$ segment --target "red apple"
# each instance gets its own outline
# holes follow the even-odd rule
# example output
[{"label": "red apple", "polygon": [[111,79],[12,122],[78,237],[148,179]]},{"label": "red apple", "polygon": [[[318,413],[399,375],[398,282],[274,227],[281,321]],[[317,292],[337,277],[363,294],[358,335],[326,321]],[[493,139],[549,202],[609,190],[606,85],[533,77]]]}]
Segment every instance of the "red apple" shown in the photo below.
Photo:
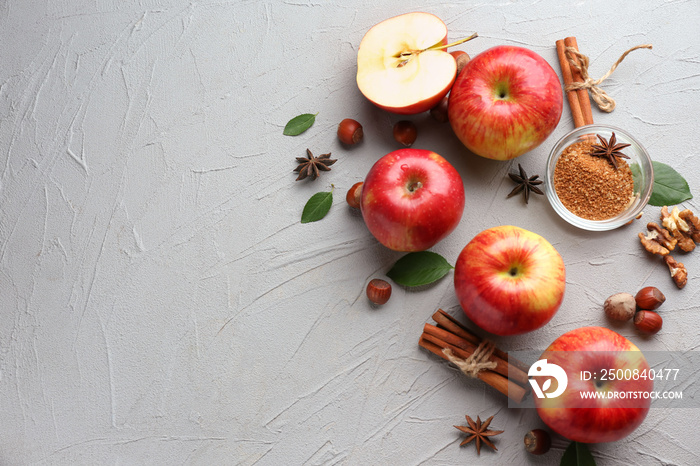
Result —
[{"label": "red apple", "polygon": [[367,227],[379,242],[391,249],[399,251],[420,251],[428,249],[445,237],[457,226],[463,213],[465,200],[464,189],[461,177],[454,167],[442,157],[434,152],[420,149],[407,148],[394,151],[380,158],[369,171],[362,187],[360,206]]},{"label": "red apple", "polygon": [[[610,442],[619,440],[627,436],[641,424],[647,415],[651,403],[651,399],[640,394],[653,391],[653,376],[649,377],[649,365],[641,351],[631,341],[611,330],[600,327],[583,327],[568,332],[556,339],[541,356],[540,361],[546,359],[548,364],[555,364],[563,369],[567,376],[567,386],[559,396],[541,398],[533,396],[539,416],[551,429],[570,440],[586,443]],[[606,398],[586,398],[581,393],[604,394]]]},{"label": "red apple", "polygon": [[414,114],[426,111],[433,107],[447,94],[456,77],[456,59],[443,49],[436,50],[429,48],[447,44],[447,28],[443,21],[430,13],[414,12],[397,16],[378,23],[366,33],[359,45],[357,60],[357,85],[362,94],[379,107],[391,112],[401,114]]},{"label": "red apple", "polygon": [[450,92],[448,116],[454,132],[469,150],[482,157],[499,160],[508,160],[519,156],[539,146],[554,130],[560,119],[563,106],[562,88],[557,74],[543,58],[534,52],[524,48],[512,46],[497,46],[481,53],[470,60],[459,75]]},{"label": "red apple", "polygon": [[549,242],[538,234],[513,226],[500,226],[485,230],[475,236],[463,249],[456,261],[454,279],[455,289],[461,306],[466,314],[476,325],[491,333],[504,336],[524,333],[540,328],[552,319],[562,302],[565,286],[565,267],[561,256]]}]

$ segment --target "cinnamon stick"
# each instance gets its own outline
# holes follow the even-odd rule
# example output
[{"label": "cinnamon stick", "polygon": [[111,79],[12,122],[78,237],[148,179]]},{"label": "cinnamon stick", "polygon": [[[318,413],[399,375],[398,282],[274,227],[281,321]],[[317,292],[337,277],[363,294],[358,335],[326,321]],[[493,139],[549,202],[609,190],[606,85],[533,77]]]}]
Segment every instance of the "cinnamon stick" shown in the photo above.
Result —
[{"label": "cinnamon stick", "polygon": [[[565,87],[571,85],[574,81],[571,67],[566,57],[565,50],[565,41],[562,39],[556,41],[556,47]],[[579,100],[578,95],[576,91],[565,91],[566,96],[568,101],[575,128],[585,125],[585,121]]]},{"label": "cinnamon stick", "polygon": [[[460,337],[468,341],[477,346],[482,342],[481,338],[474,334],[460,323],[453,317],[440,308],[432,316],[433,320],[437,323],[439,327],[443,328],[451,333]],[[529,369],[528,366],[514,358],[510,358],[508,354],[497,348],[492,353],[497,357],[507,362],[521,371],[527,373]]]},{"label": "cinnamon stick", "polygon": [[[445,348],[451,350],[454,356],[465,360],[469,359],[483,342],[481,338],[474,334],[441,308],[432,316],[438,325],[425,324],[424,331],[419,340],[419,345],[446,360],[451,360],[444,352]],[[519,404],[529,389],[527,372],[528,368],[521,362],[513,358],[509,358],[507,354],[495,347],[491,354],[490,361],[495,363],[495,368],[477,371],[478,378],[515,401]]]},{"label": "cinnamon stick", "polygon": [[[593,120],[589,94],[586,89],[577,89],[579,90],[569,92],[575,92],[578,98],[584,120],[584,125],[593,124]],[[571,47],[578,51],[579,51],[576,38],[572,36],[564,39],[564,45],[567,47]],[[581,73],[575,68],[571,68],[573,80],[573,82],[584,82]],[[573,58],[579,66],[581,65],[577,58]]]},{"label": "cinnamon stick", "polygon": [[[478,345],[470,342],[465,339],[446,330],[429,324],[424,324],[424,337],[428,335],[440,340],[436,341],[430,338],[426,339],[435,343],[440,344],[440,341],[452,347],[454,354],[463,359],[467,359],[473,354]],[[493,371],[513,380],[517,383],[524,386],[528,386],[528,377],[527,373],[512,365],[495,354],[495,350],[491,357],[491,361],[495,362],[496,366]],[[453,347],[459,348],[458,352]],[[464,355],[459,355],[464,352]]]},{"label": "cinnamon stick", "polygon": [[[526,389],[505,377],[493,371],[486,370],[478,372],[477,378],[478,378],[505,395],[517,403],[520,403],[526,394]],[[430,340],[430,335],[423,334],[419,340],[419,345],[429,351],[442,358],[447,360],[447,356],[443,352],[444,348]],[[461,358],[459,348],[451,347],[454,354]],[[463,351],[461,354],[464,355]]]}]

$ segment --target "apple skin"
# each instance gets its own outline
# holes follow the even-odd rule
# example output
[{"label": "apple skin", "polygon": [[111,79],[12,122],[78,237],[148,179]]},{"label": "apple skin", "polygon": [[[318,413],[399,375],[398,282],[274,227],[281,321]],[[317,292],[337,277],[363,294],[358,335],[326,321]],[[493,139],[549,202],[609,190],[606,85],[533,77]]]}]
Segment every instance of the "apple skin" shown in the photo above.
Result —
[{"label": "apple skin", "polygon": [[405,66],[398,66],[402,60],[397,57],[400,53],[412,50],[419,50],[439,44],[447,46],[447,27],[442,20],[433,14],[422,12],[410,12],[387,19],[370,28],[361,41],[358,49],[356,82],[360,91],[371,102],[378,107],[392,113],[404,115],[418,114],[429,110],[439,103],[449,92],[455,80],[457,66],[454,57],[444,49],[427,51],[409,60]]},{"label": "apple skin", "polygon": [[394,151],[380,158],[370,170],[362,186],[360,208],[366,225],[375,238],[386,247],[398,251],[420,251],[428,249],[444,238],[458,225],[463,213],[465,202],[464,186],[460,175],[450,163],[438,154],[428,150],[408,148]]},{"label": "apple skin", "polygon": [[564,368],[568,378],[567,388],[560,396],[553,398],[534,398],[539,416],[551,429],[570,440],[585,443],[613,442],[624,438],[636,429],[645,419],[651,403],[651,399],[582,399],[580,392],[613,390],[618,391],[642,391],[649,392],[653,390],[653,380],[644,378],[615,380],[608,380],[598,386],[594,380],[581,380],[581,370],[600,374],[602,369],[636,369],[649,372],[649,365],[641,351],[631,342],[620,334],[603,327],[582,327],[563,334],[550,345],[540,358]]},{"label": "apple skin", "polygon": [[466,147],[474,153],[486,158],[498,160],[510,160],[538,147],[555,129],[561,117],[563,105],[563,96],[561,83],[555,71],[543,58],[531,50],[514,46],[497,46],[480,53],[469,61],[457,78],[450,92],[448,115],[454,132]]},{"label": "apple skin", "polygon": [[540,235],[518,227],[506,225],[487,229],[476,235],[462,250],[455,265],[454,282],[457,297],[464,312],[477,326],[491,333],[502,336],[526,333],[542,327],[555,315],[563,299],[565,287],[565,267],[562,257],[550,243]]}]

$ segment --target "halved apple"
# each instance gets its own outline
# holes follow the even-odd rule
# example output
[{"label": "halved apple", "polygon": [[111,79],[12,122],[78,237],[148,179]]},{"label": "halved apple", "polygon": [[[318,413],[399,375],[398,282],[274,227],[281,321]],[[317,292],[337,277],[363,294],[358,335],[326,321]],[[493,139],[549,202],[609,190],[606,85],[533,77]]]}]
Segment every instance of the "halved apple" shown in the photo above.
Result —
[{"label": "halved apple", "polygon": [[443,49],[430,49],[447,44],[447,28],[443,21],[434,15],[422,12],[413,12],[390,18],[375,25],[365,34],[359,46],[357,62],[357,84],[363,95],[380,108],[399,114],[414,114],[430,110],[448,93],[456,77],[456,59]]}]

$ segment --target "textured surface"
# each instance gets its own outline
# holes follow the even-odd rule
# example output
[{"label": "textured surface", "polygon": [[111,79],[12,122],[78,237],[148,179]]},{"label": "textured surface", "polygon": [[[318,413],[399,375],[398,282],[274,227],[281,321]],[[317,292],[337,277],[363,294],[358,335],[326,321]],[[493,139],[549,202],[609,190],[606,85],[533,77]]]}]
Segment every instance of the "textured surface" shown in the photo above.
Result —
[{"label": "textured surface", "polygon": [[[499,44],[523,45],[539,53],[559,72],[554,41],[573,34],[592,61],[591,75],[600,77],[625,49],[648,42],[655,48],[631,53],[603,87],[619,102],[613,114],[594,111],[595,121],[621,126],[639,138],[653,157],[682,171],[697,196],[700,183],[697,122],[700,79],[699,7],[696,1],[582,2],[573,5],[555,0],[450,3],[391,1],[306,2],[118,0],[7,0],[0,2],[0,314],[0,464],[534,464],[521,447],[524,433],[542,424],[533,410],[508,409],[504,398],[478,381],[469,380],[416,345],[423,325],[439,306],[463,320],[452,286],[452,275],[419,291],[396,287],[388,305],[374,309],[364,297],[364,286],[372,277],[381,277],[400,255],[378,245],[343,196],[380,156],[396,148],[390,129],[399,118],[374,108],[359,94],[355,82],[357,44],[369,27],[392,15],[413,10],[427,10],[446,20],[451,41],[477,31],[481,37],[458,48],[473,54]],[[609,233],[583,233],[560,220],[543,197],[505,200],[512,186],[506,176],[518,163],[485,161],[464,151],[448,127],[417,114],[418,147],[432,149],[450,160],[463,175],[468,205],[458,230],[433,249],[453,262],[474,234],[493,225],[514,224],[545,236],[561,252],[567,267],[567,289],[562,309],[544,329],[519,337],[495,339],[503,349],[539,349],[565,331],[584,325],[606,325],[601,304],[609,294],[657,284],[666,294],[664,330],[653,338],[643,338],[629,325],[616,329],[644,349],[686,351],[700,348],[697,296],[700,252],[682,258],[691,273],[687,289],[676,291],[662,262],[645,256],[635,236],[659,212],[649,206],[641,223]],[[623,442],[592,447],[599,464],[694,464],[700,455],[696,426],[698,410],[652,410],[643,425]],[[497,453],[458,447],[462,438],[452,424],[464,424],[464,415],[495,416]],[[294,159],[306,150],[332,153],[339,161],[316,182],[294,182]],[[334,183],[336,196],[330,214],[319,223],[300,224],[301,207],[312,194]],[[563,118],[550,140],[517,160],[530,172],[543,175],[548,149],[573,126],[566,102]],[[335,135],[336,124],[345,117],[357,118],[365,127],[365,142],[352,149],[342,148]],[[292,116],[319,111],[316,125],[299,137],[282,136],[283,126]],[[540,461],[556,465],[567,442],[555,436],[553,450]],[[697,198],[684,205],[700,212]]]}]

